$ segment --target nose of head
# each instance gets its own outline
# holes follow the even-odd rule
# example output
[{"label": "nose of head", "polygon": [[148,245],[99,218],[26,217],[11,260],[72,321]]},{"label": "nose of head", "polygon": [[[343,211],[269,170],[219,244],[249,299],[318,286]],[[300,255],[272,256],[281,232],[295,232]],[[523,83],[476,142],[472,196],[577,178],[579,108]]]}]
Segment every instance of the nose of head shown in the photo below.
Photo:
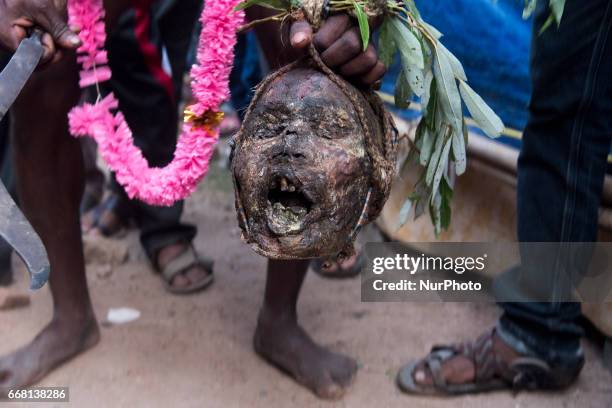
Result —
[{"label": "nose of head", "polygon": [[293,160],[304,160],[308,158],[308,151],[302,138],[298,134],[298,132],[288,127],[283,133],[282,138],[282,147],[273,157],[279,158],[283,158]]}]

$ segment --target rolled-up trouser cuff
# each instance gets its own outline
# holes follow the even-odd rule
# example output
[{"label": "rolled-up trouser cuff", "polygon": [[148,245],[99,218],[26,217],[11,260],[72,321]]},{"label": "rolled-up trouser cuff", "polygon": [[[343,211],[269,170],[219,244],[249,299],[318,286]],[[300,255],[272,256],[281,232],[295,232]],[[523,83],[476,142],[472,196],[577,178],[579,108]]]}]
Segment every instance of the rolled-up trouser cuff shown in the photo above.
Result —
[{"label": "rolled-up trouser cuff", "polygon": [[553,365],[574,366],[582,365],[584,358],[583,350],[580,344],[580,337],[560,343],[558,343],[553,339],[540,339],[535,335],[529,331],[524,329],[503,315],[498,322],[496,328],[497,333],[503,341],[519,353],[529,356],[539,358]]}]

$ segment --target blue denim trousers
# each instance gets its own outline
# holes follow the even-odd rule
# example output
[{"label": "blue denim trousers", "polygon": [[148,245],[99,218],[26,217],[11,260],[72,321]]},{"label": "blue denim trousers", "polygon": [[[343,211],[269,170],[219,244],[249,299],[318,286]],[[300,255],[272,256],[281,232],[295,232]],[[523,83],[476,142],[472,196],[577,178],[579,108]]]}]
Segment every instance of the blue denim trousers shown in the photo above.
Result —
[{"label": "blue denim trousers", "polygon": [[[598,212],[612,136],[612,0],[568,0],[560,26],[553,25],[540,35],[540,29],[550,12],[547,1],[541,1],[535,13],[531,57],[532,96],[529,107],[529,120],[524,133],[518,168],[518,237],[520,242],[593,242],[597,240]],[[583,331],[577,322],[581,312],[579,303],[502,303],[504,312],[498,325],[498,334],[519,351],[535,355],[547,361],[571,366],[581,364],[583,357],[579,342]]]}]

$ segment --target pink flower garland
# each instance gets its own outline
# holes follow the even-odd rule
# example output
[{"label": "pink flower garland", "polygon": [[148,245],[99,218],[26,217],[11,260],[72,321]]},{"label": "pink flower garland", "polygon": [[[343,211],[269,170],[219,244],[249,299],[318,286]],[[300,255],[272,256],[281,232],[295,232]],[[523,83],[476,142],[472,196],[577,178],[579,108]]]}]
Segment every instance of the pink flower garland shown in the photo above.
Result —
[{"label": "pink flower garland", "polygon": [[[164,168],[150,168],[142,153],[133,143],[132,133],[121,112],[113,113],[118,108],[118,101],[112,93],[95,103],[76,107],[69,114],[70,133],[76,137],[88,135],[96,140],[100,154],[111,170],[115,172],[117,181],[122,185],[130,198],[136,198],[152,205],[172,205],[175,201],[183,199],[194,191],[198,183],[206,173],[218,136],[215,118],[219,118],[219,105],[229,97],[228,82],[234,56],[233,50],[236,40],[236,31],[243,22],[244,13],[232,11],[239,0],[207,0],[201,19],[203,27],[198,46],[197,61],[191,72],[193,93],[197,101],[190,109],[193,120],[185,123],[176,148],[173,161]],[[80,86],[87,87],[110,79],[111,73],[104,45],[106,38],[102,0],[69,0],[69,14],[70,24],[81,28],[80,37],[84,43],[79,49],[78,61],[81,65]]]}]

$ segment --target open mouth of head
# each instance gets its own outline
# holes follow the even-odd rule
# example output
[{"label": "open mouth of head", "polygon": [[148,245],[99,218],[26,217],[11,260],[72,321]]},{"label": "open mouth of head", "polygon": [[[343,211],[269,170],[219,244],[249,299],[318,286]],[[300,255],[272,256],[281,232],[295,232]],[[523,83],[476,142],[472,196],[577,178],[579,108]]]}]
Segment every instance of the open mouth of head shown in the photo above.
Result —
[{"label": "open mouth of head", "polygon": [[304,228],[304,222],[312,207],[312,202],[307,196],[303,190],[301,184],[292,178],[285,176],[277,176],[272,178],[268,191],[266,213],[268,226],[273,233],[277,235],[286,235],[298,233]]}]

